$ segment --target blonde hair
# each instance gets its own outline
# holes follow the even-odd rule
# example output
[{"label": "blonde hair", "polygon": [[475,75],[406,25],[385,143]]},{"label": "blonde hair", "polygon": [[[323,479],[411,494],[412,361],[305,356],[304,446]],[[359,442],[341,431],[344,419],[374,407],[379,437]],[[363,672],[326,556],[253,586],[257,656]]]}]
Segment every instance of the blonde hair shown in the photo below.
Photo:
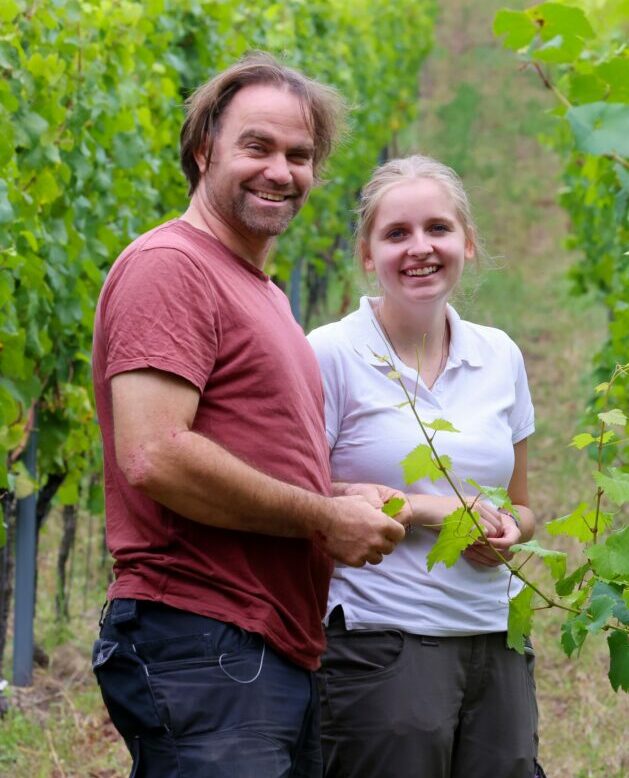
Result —
[{"label": "blonde hair", "polygon": [[362,189],[357,212],[358,216],[355,237],[355,249],[357,258],[361,258],[363,245],[369,240],[378,207],[384,195],[398,184],[424,178],[433,180],[441,184],[452,198],[458,218],[463,228],[465,237],[476,252],[479,248],[479,244],[476,226],[473,219],[470,203],[461,179],[453,169],[430,157],[418,154],[403,158],[393,159],[376,168],[370,180]]},{"label": "blonde hair", "polygon": [[194,155],[203,149],[208,163],[211,158],[213,143],[220,129],[220,120],[235,94],[242,88],[252,85],[270,85],[288,89],[298,97],[314,141],[313,167],[316,178],[342,132],[345,113],[345,105],[340,95],[334,88],[310,79],[298,71],[285,66],[268,53],[257,51],[245,55],[233,65],[198,88],[186,101],[186,118],[180,134],[180,160],[182,169],[189,183],[189,194],[193,193],[200,181],[200,172]]}]

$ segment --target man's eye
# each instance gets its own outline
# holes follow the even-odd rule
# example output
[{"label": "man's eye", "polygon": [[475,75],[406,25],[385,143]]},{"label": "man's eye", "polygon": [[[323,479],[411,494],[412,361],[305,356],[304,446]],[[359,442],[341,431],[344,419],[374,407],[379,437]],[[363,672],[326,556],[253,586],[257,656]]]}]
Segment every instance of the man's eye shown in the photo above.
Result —
[{"label": "man's eye", "polygon": [[264,148],[261,144],[255,143],[251,143],[247,145],[247,149],[256,153],[262,153],[264,152]]}]

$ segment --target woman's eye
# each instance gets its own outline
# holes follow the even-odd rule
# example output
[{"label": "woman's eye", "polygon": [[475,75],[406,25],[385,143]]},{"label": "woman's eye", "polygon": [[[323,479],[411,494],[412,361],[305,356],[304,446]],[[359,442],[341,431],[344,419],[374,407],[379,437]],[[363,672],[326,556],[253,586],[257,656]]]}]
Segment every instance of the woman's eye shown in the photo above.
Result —
[{"label": "woman's eye", "polygon": [[442,232],[447,232],[449,231],[449,227],[447,225],[443,224],[435,224],[430,227],[431,231],[439,233]]},{"label": "woman's eye", "polygon": [[390,231],[386,234],[386,238],[392,240],[397,240],[403,238],[405,234],[404,230],[400,228],[395,229]]}]

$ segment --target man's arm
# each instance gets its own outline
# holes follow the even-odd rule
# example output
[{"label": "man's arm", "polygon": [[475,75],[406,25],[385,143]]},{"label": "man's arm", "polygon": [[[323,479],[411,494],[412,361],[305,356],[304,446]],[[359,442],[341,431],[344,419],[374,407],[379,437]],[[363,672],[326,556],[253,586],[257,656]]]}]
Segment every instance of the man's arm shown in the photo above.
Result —
[{"label": "man's arm", "polygon": [[383,554],[390,553],[404,535],[403,527],[359,496],[327,498],[272,478],[251,467],[209,439],[192,430],[199,399],[199,392],[192,384],[172,374],[150,369],[117,374],[111,381],[116,455],[117,463],[130,484],[161,504],[194,521],[218,527],[288,537],[315,538],[337,560],[353,566],[381,562]]}]

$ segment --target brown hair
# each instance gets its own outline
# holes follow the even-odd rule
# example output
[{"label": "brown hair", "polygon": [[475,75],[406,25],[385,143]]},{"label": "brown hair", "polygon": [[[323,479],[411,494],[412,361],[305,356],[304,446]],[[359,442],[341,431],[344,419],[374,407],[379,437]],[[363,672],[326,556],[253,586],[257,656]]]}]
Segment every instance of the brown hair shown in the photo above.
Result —
[{"label": "brown hair", "polygon": [[478,251],[479,245],[476,228],[471,211],[470,203],[461,179],[453,169],[430,157],[417,154],[405,158],[393,159],[376,168],[371,178],[362,190],[357,214],[356,241],[355,247],[356,255],[360,260],[362,245],[369,239],[378,206],[383,196],[396,185],[417,179],[425,178],[433,180],[441,184],[453,200],[457,214],[463,228],[466,240]]},{"label": "brown hair", "polygon": [[189,183],[189,195],[194,192],[200,180],[200,173],[194,154],[201,149],[205,149],[206,159],[210,160],[214,141],[219,131],[220,119],[236,92],[246,86],[264,84],[287,88],[299,98],[314,142],[313,166],[316,178],[341,133],[345,110],[345,105],[339,93],[332,87],[316,82],[296,70],[286,67],[268,53],[255,51],[245,55],[233,65],[198,88],[186,101],[186,118],[180,134],[180,160],[183,171]]}]

